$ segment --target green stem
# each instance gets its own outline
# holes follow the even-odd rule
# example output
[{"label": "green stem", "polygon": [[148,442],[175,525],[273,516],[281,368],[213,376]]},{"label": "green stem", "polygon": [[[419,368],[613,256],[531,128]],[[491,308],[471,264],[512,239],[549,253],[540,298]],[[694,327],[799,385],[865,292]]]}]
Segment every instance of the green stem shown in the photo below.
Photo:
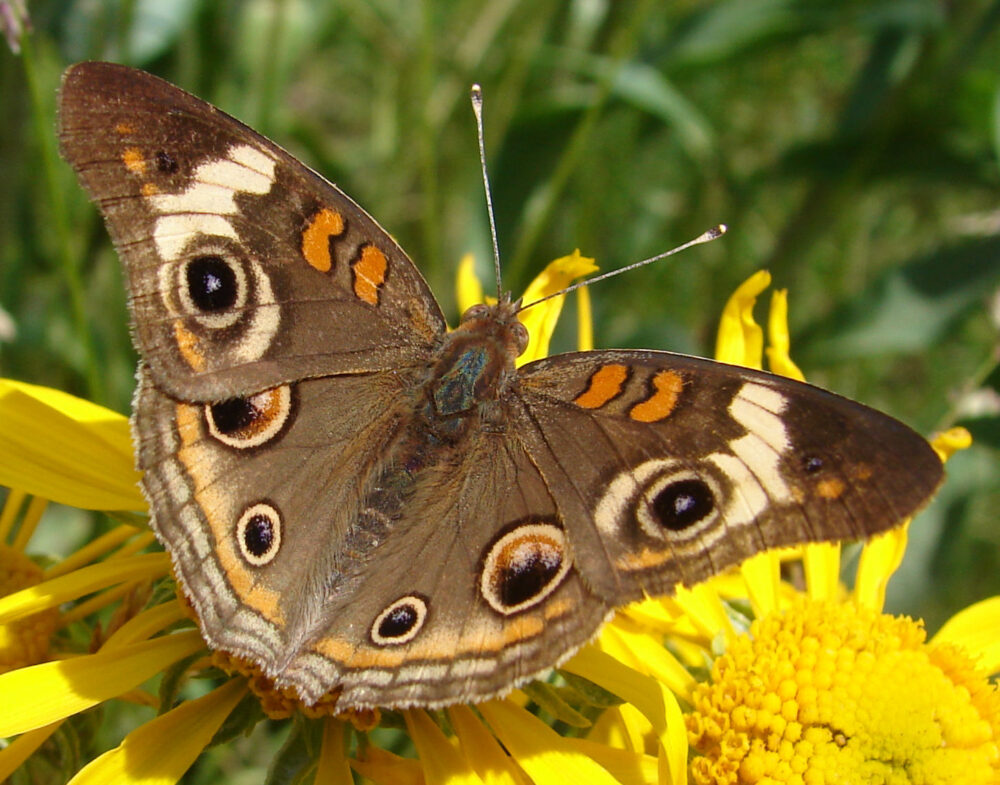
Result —
[{"label": "green stem", "polygon": [[650,0],[635,4],[631,17],[612,39],[609,48],[609,58],[613,64],[597,82],[597,95],[577,125],[552,175],[543,187],[539,209],[526,216],[525,226],[518,239],[509,269],[511,282],[520,280],[541,238],[550,224],[557,205],[581,157],[586,151],[589,138],[609,98],[614,84],[623,63],[633,54],[643,22],[653,5]]}]

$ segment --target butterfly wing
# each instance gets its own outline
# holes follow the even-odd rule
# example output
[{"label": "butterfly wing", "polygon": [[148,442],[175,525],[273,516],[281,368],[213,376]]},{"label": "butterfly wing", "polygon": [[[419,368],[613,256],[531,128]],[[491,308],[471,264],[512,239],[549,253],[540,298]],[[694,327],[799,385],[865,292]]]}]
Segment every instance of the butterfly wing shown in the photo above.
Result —
[{"label": "butterfly wing", "polygon": [[153,509],[164,512],[157,524],[211,646],[251,659],[281,685],[292,686],[310,703],[335,688],[340,691],[338,707],[436,705],[489,697],[552,666],[587,640],[606,617],[610,607],[588,589],[574,568],[552,495],[519,441],[504,433],[477,431],[461,449],[429,444],[413,417],[415,384],[393,373],[311,379],[269,394],[274,401],[258,401],[262,418],[242,428],[226,428],[228,406],[182,403],[163,395],[141,371],[138,397],[149,423],[137,432],[137,451]]},{"label": "butterfly wing", "polygon": [[179,399],[207,401],[248,394],[294,380],[327,374],[362,373],[418,365],[446,327],[441,312],[421,275],[402,250],[376,222],[342,192],[269,141],[216,108],[149,74],[119,65],[91,62],[70,67],[64,76],[60,97],[59,132],[62,151],[102,213],[125,267],[137,346],[158,386]]},{"label": "butterfly wing", "polygon": [[533,425],[523,435],[532,457],[555,495],[579,569],[596,593],[613,603],[671,591],[676,583],[692,585],[766,548],[816,541],[865,538],[899,524],[925,503],[943,478],[942,462],[922,437],[888,416],[810,385],[748,369],[664,352],[614,351],[556,355],[521,368],[518,396]]}]

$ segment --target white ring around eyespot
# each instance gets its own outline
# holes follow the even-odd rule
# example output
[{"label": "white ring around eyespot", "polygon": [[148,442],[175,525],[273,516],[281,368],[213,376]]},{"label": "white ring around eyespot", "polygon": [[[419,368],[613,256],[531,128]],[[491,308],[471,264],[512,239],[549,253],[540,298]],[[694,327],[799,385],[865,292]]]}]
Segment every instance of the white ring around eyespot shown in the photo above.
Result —
[{"label": "white ring around eyespot", "polygon": [[[267,565],[274,559],[280,549],[282,524],[278,511],[271,505],[264,503],[258,503],[245,510],[238,520],[235,534],[240,552],[244,559],[252,565],[258,567]],[[246,529],[251,519],[257,516],[264,516],[270,521],[272,530],[272,540],[271,547],[263,554],[258,556],[250,552],[245,543]]]},{"label": "white ring around eyespot", "polygon": [[[407,643],[415,638],[422,628],[427,616],[427,605],[424,599],[416,595],[407,595],[398,599],[385,608],[375,619],[370,629],[370,636],[373,642],[378,645],[398,645]],[[393,637],[382,636],[379,632],[380,626],[395,610],[404,606],[410,606],[416,611],[416,618],[411,628],[401,635]]]},{"label": "white ring around eyespot", "polygon": [[[643,532],[649,537],[661,540],[685,541],[697,537],[705,528],[714,524],[719,517],[723,500],[716,480],[705,473],[698,473],[690,469],[685,469],[673,473],[656,477],[645,487],[636,503],[636,518]],[[709,515],[680,530],[669,529],[653,516],[651,509],[653,501],[658,494],[671,484],[687,480],[694,480],[705,484],[712,495],[713,506]]]},{"label": "white ring around eyespot", "polygon": [[[619,473],[607,485],[595,509],[594,518],[599,530],[607,537],[620,537],[622,528],[630,527],[633,520],[637,520],[642,533],[657,540],[687,540],[700,534],[704,528],[716,521],[726,500],[718,481],[719,468],[712,460],[713,456],[709,456],[704,460],[697,462],[698,472],[691,468],[691,463],[672,458],[653,459]],[[696,479],[706,482],[715,498],[715,509],[710,517],[680,532],[673,532],[665,529],[649,513],[649,502],[666,484],[685,479]]]},{"label": "white ring around eyespot", "polygon": [[220,431],[216,425],[210,403],[204,406],[205,419],[208,430],[212,437],[224,444],[235,449],[249,449],[257,447],[266,443],[278,435],[287,422],[291,409],[291,385],[283,385],[251,396],[251,399],[266,395],[273,396],[278,396],[277,407],[277,415],[273,417],[266,427],[252,437],[247,439],[235,438]]},{"label": "white ring around eyespot", "polygon": [[[479,585],[481,595],[494,610],[505,616],[512,615],[537,605],[556,590],[566,576],[571,566],[565,535],[561,528],[549,523],[527,523],[508,532],[494,543],[484,559]],[[553,540],[560,554],[560,565],[558,570],[539,592],[517,604],[507,605],[502,602],[494,587],[492,578],[499,568],[498,561],[504,550],[518,540],[534,537]]]}]

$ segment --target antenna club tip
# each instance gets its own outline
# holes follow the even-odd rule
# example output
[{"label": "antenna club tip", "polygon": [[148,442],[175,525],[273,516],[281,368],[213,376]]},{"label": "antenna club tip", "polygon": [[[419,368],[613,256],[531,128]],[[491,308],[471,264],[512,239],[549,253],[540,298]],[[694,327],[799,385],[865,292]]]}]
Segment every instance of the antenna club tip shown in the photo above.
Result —
[{"label": "antenna club tip", "polygon": [[728,231],[728,226],[725,224],[720,224],[715,227],[714,231],[716,234],[716,236],[720,236],[724,234]]},{"label": "antenna club tip", "polygon": [[482,103],[482,89],[479,83],[474,83],[470,89],[470,98],[473,103]]}]

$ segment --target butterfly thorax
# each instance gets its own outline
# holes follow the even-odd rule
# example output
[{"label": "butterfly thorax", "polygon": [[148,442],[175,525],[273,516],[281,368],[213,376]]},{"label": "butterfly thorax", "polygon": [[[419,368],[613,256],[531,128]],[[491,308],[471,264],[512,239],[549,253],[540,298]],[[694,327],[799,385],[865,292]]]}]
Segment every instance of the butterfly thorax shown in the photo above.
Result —
[{"label": "butterfly thorax", "polygon": [[477,305],[467,310],[458,328],[446,336],[439,347],[426,386],[425,420],[430,429],[443,440],[452,441],[459,439],[474,422],[488,428],[500,421],[499,403],[515,377],[515,360],[525,349],[528,337],[527,332],[516,316],[518,305],[505,296],[497,305]]}]

